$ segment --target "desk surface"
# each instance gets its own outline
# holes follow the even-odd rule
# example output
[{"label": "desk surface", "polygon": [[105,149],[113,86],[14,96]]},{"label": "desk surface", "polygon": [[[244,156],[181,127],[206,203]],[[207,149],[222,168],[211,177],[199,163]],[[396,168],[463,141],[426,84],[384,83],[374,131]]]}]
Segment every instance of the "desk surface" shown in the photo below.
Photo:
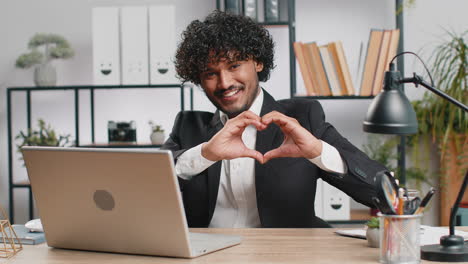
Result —
[{"label": "desk surface", "polygon": [[[34,263],[38,264],[87,263],[113,264],[126,263],[234,263],[365,263],[378,263],[379,253],[378,249],[367,247],[367,240],[344,237],[334,234],[334,229],[190,229],[194,232],[235,234],[243,237],[243,242],[239,245],[193,259],[181,259],[119,254],[101,253],[72,250],[66,250],[50,248],[45,244],[34,246],[27,246],[15,256],[10,259],[0,259],[0,263],[25,264]],[[438,263],[423,261],[421,263]],[[461,228],[467,232],[468,228]]]}]

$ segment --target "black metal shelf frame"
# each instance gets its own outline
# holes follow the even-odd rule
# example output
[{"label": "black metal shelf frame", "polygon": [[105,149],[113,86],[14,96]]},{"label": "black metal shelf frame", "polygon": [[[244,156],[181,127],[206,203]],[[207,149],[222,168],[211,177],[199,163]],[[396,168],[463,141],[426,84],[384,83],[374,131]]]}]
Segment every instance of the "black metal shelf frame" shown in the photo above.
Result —
[{"label": "black metal shelf frame", "polygon": [[[74,91],[75,123],[75,130],[76,146],[80,146],[79,135],[79,108],[79,92],[82,90],[90,90],[90,105],[91,139],[92,143],[95,143],[95,120],[94,103],[95,105],[94,94],[94,90],[111,89],[157,89],[180,88],[180,97],[181,111],[185,110],[185,88],[189,88],[190,94],[190,109],[193,110],[193,85],[185,84],[168,84],[166,85],[81,85],[61,86],[39,87],[11,87],[7,88],[7,115],[8,137],[8,172],[9,194],[9,213],[10,221],[14,224],[14,188],[25,188],[29,189],[29,219],[33,218],[34,211],[32,191],[29,184],[15,184],[13,181],[13,141],[14,141],[12,133],[12,110],[11,112],[12,102],[11,97],[14,92],[25,92],[26,94],[27,130],[31,129],[31,96],[33,92],[42,91],[47,91],[70,90]],[[141,147],[137,145],[134,147]]]}]

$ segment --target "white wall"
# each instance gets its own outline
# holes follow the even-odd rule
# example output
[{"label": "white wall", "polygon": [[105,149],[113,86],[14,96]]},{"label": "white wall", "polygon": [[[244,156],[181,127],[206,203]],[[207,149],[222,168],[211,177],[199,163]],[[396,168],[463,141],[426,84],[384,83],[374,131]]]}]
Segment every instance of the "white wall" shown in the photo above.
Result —
[{"label": "white wall", "polygon": [[[15,69],[14,63],[18,55],[26,51],[26,43],[35,32],[48,32],[61,34],[70,41],[76,52],[74,59],[55,62],[59,78],[58,85],[92,84],[91,8],[95,6],[176,4],[176,24],[177,38],[188,23],[194,19],[203,19],[215,6],[215,0],[199,0],[195,1],[181,0],[116,0],[112,1],[104,0],[73,1],[57,0],[7,0],[0,2],[0,34],[4,40],[0,50],[0,202],[6,208],[8,204],[7,157],[6,87],[32,85],[32,70]],[[342,0],[296,0],[296,40],[301,41],[317,41],[324,44],[330,41],[342,40],[353,78],[356,70],[359,46],[361,41],[367,42],[370,28],[391,28],[395,27],[394,8],[394,1],[358,0],[354,1]],[[125,120],[134,119],[138,121],[138,141],[145,141],[149,134],[148,119],[158,120],[167,131],[171,129],[173,119],[179,108],[179,96],[177,91],[142,91],[137,93],[117,92],[97,94],[96,139],[106,141],[105,122],[109,119]],[[443,2],[432,0],[417,0],[416,5],[405,13],[405,49],[419,52],[420,48],[434,42],[442,32],[441,27],[457,29],[458,32],[468,28],[468,17],[464,14],[468,8],[468,0],[448,0]],[[366,137],[361,128],[361,123],[370,100],[327,100],[322,102],[328,121],[334,124],[340,132],[358,147],[362,146]],[[53,121],[52,125],[62,132],[73,133],[73,103],[71,95],[63,92],[34,94],[34,95],[33,112],[33,121],[40,117]],[[285,50],[287,31],[275,28],[274,37],[280,49],[277,59],[278,68],[272,77],[272,81],[263,85],[277,98],[285,98],[289,96],[289,75]],[[80,131],[82,140],[89,140],[89,126],[87,118],[87,111],[88,100],[87,93],[82,93],[79,99],[83,102],[80,121],[84,124]],[[18,129],[24,128],[24,96],[19,95],[15,97],[14,121]],[[25,222],[27,207],[24,201],[25,196],[22,192],[18,196],[16,222]],[[201,90],[196,90],[194,101],[197,109],[214,110]],[[411,74],[413,68],[421,72],[418,65],[410,57],[406,61],[406,75]],[[15,176],[19,179],[25,178],[24,170],[16,163]],[[410,98],[419,98],[422,92],[408,87]],[[303,82],[298,69],[297,83],[299,92],[304,90]]]}]

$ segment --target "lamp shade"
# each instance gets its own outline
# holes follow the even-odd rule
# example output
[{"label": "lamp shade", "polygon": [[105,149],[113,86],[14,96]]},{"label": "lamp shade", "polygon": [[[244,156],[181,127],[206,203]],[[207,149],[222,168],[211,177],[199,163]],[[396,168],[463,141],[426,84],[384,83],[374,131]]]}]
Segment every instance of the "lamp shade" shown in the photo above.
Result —
[{"label": "lamp shade", "polygon": [[413,134],[417,132],[418,126],[416,114],[410,102],[403,92],[401,86],[400,79],[400,73],[396,71],[389,71],[385,73],[385,78],[384,89],[374,98],[369,107],[363,125],[363,129],[365,132],[386,134]]}]

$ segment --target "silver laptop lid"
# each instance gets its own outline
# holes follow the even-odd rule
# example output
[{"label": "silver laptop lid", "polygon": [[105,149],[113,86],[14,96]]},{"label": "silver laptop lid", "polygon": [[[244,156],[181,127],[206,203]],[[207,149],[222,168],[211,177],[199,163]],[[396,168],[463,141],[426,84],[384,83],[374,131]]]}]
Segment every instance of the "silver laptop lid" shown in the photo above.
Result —
[{"label": "silver laptop lid", "polygon": [[45,232],[48,245],[54,247],[125,253],[188,257],[191,251],[188,239],[188,230],[177,178],[175,174],[172,154],[167,150],[67,148],[48,147],[23,147],[23,154],[34,195]]}]

